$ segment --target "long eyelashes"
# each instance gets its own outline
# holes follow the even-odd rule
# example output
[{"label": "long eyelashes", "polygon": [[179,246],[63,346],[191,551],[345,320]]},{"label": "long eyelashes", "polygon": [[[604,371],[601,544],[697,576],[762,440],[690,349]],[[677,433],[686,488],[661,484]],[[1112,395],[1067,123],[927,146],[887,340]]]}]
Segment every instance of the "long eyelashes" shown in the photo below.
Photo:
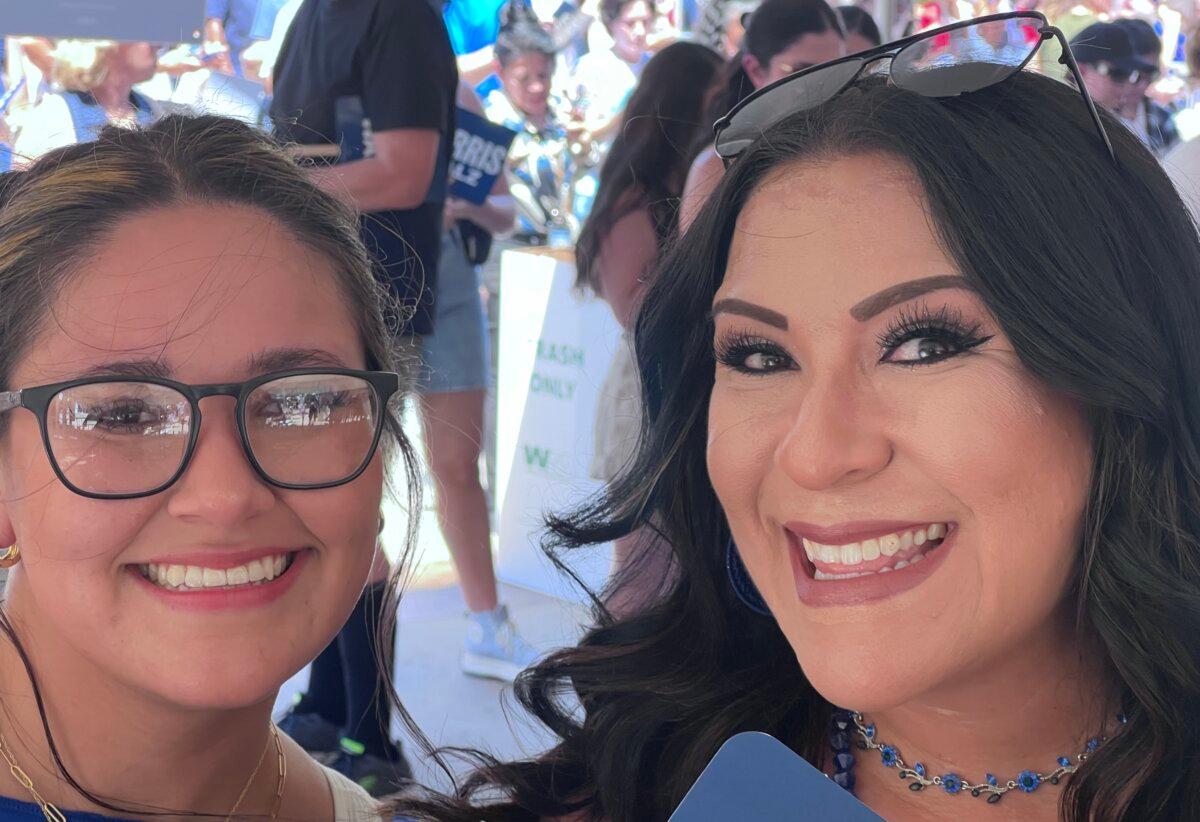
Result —
[{"label": "long eyelashes", "polygon": [[728,333],[717,339],[714,348],[714,357],[721,365],[743,374],[762,375],[788,369],[792,366],[792,359],[781,346],[763,337],[742,331]]},{"label": "long eyelashes", "polygon": [[[929,365],[963,354],[991,340],[992,336],[981,333],[982,323],[966,321],[958,309],[943,305],[935,310],[923,303],[903,308],[894,315],[876,339],[880,353],[879,362],[910,367]],[[794,369],[798,367],[786,349],[780,344],[760,335],[744,331],[731,331],[717,338],[714,345],[714,356],[718,363],[740,373],[759,376]],[[913,349],[907,357],[896,358],[895,354],[906,346]]]},{"label": "long eyelashes", "polygon": [[912,306],[906,306],[900,309],[876,339],[881,351],[886,353],[904,342],[920,337],[951,337],[961,340],[970,340],[979,338],[980,323],[965,323],[962,312],[945,304],[932,311],[926,302]]},{"label": "long eyelashes", "polygon": [[[932,311],[926,302],[900,309],[877,339],[877,343],[882,353],[881,360],[906,365],[931,364],[964,353],[989,341],[993,336],[981,334],[982,323],[976,322],[967,322],[959,309],[944,305]],[[926,347],[916,359],[890,360],[891,355],[904,345],[915,340],[932,342],[932,347]]]}]

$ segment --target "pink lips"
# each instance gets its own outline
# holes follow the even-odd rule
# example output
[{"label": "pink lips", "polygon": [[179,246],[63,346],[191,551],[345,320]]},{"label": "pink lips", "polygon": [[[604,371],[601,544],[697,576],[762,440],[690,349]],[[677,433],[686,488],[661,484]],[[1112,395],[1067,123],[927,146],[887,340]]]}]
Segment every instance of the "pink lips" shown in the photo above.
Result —
[{"label": "pink lips", "polygon": [[[933,519],[920,522],[902,521],[865,521],[825,527],[799,522],[787,523],[785,527],[789,544],[789,554],[798,596],[805,605],[816,607],[830,607],[865,604],[894,596],[917,586],[938,569],[956,542],[958,528],[951,523],[947,536],[936,549],[928,551],[920,562],[885,573],[870,573],[849,579],[817,580],[814,575],[815,568],[803,547],[802,539],[827,545],[842,545],[925,527],[940,520]],[[874,571],[896,561],[896,557],[882,557],[875,561],[854,566],[829,566],[822,569],[837,573],[850,570]]]}]

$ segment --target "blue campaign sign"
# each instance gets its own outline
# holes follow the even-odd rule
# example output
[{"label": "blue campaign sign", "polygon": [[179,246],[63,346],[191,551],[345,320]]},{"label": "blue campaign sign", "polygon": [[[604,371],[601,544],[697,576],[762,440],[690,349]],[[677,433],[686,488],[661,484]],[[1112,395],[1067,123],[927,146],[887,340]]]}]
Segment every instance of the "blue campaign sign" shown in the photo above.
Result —
[{"label": "blue campaign sign", "polygon": [[205,0],[62,0],[38,0],[34,2],[6,1],[0,14],[0,35],[33,35],[57,38],[87,38],[164,43],[175,43],[199,41],[204,18]]},{"label": "blue campaign sign", "polygon": [[450,195],[478,205],[485,201],[497,178],[503,171],[508,151],[516,135],[514,131],[491,122],[473,112],[460,108],[457,112],[457,122],[450,173]]},{"label": "blue campaign sign", "polygon": [[882,818],[873,812],[820,771],[772,736],[763,733],[748,732],[735,735],[722,746],[670,818],[669,822],[732,822],[736,820],[753,820],[757,822],[883,822]]}]

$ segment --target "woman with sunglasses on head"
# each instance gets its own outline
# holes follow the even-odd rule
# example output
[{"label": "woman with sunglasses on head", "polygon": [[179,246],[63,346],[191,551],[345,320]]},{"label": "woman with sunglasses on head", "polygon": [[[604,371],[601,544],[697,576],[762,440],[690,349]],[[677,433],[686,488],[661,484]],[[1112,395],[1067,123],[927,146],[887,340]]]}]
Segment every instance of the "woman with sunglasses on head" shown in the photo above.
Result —
[{"label": "woman with sunglasses on head", "polygon": [[0,757],[0,817],[22,819],[172,818],[374,820],[372,801],[358,786],[317,764],[270,722],[279,686],[327,646],[355,605],[373,563],[387,453],[398,452],[409,467],[410,449],[388,407],[398,390],[380,298],[353,214],[319,190],[265,138],[241,124],[223,119],[169,117],[141,132],[106,128],[95,141],[52,151],[26,170],[4,176],[0,218],[0,545],[9,576],[0,618]]},{"label": "woman with sunglasses on head", "polygon": [[1200,339],[1200,236],[1150,151],[1078,90],[1019,68],[1045,40],[1064,41],[1039,15],[1008,15],[922,36],[797,75],[751,99],[720,124],[716,147],[731,163],[727,177],[650,285],[638,324],[636,348],[648,418],[636,460],[603,501],[552,523],[562,548],[591,543],[614,530],[653,521],[673,547],[680,571],[658,605],[599,628],[532,671],[518,695],[563,741],[540,758],[484,768],[455,797],[403,808],[421,820],[542,819],[568,815],[617,821],[667,819],[720,745],[742,730],[772,733],[886,820],[1169,821],[1200,818],[1200,564],[1200,377],[1193,366]]},{"label": "woman with sunglasses on head", "polygon": [[[740,52],[730,60],[710,91],[707,121],[714,121],[751,93],[794,72],[840,57],[846,53],[844,28],[838,13],[824,0],[765,0],[747,19]],[[723,164],[712,146],[711,133],[703,133],[693,149],[696,155],[690,167],[680,206],[680,229],[685,231],[723,176]]]}]

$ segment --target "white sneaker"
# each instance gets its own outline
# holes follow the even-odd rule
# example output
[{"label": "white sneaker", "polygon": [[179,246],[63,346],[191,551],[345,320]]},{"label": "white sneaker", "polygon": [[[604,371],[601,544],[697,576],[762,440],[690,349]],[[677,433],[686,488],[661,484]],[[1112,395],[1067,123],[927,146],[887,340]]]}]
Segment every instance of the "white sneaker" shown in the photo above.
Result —
[{"label": "white sneaker", "polygon": [[474,613],[468,615],[468,634],[461,660],[462,671],[469,675],[512,683],[519,673],[534,663],[540,656],[539,651],[522,638],[509,618],[506,606],[501,604],[492,612]]}]

